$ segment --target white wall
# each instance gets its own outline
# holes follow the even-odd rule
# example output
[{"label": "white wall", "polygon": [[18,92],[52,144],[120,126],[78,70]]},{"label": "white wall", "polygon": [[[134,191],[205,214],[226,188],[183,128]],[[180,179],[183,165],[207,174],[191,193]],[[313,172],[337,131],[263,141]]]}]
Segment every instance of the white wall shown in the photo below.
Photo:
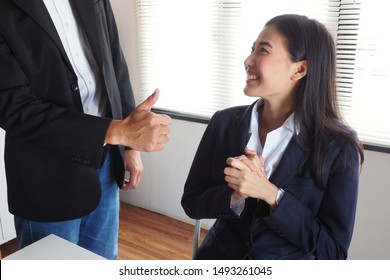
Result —
[{"label": "white wall", "polygon": [[4,130],[0,129],[0,244],[4,243],[12,239],[16,236],[13,220],[13,216],[9,213],[8,209],[7,196],[6,180],[4,164],[4,138],[5,134]]},{"label": "white wall", "polygon": [[[121,193],[121,199],[132,204],[148,209],[188,222],[193,222],[184,213],[180,204],[181,197],[185,180],[198,144],[206,126],[202,124],[174,120],[171,138],[164,151],[158,153],[142,155],[145,168],[141,184],[138,189]],[[390,259],[390,220],[389,216],[390,210],[390,185],[387,175],[390,171],[390,154],[366,151],[366,160],[362,171],[356,225],[348,259]],[[134,20],[128,15],[134,1],[111,0],[116,16],[122,44],[129,66],[132,82],[138,79],[135,61],[134,42],[129,39],[134,30]],[[212,220],[202,222],[207,228],[212,224]]]},{"label": "white wall", "polygon": [[365,160],[360,178],[359,197],[356,222],[352,244],[350,250],[350,259],[383,259],[390,260],[390,203],[390,185],[389,181],[390,163],[390,154],[370,151],[365,151]]}]

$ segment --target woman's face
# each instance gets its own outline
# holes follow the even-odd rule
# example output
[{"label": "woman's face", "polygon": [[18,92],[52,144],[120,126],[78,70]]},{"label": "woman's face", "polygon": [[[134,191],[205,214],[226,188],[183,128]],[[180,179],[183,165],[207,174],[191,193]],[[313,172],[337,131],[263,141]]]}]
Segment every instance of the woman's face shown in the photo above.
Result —
[{"label": "woman's face", "polygon": [[297,83],[296,74],[298,72],[302,62],[293,62],[287,50],[287,39],[277,30],[275,26],[270,25],[264,28],[253,45],[251,53],[245,61],[245,65],[247,76],[246,85],[243,92],[248,96],[261,97],[267,100],[272,99],[284,99],[291,96]]}]

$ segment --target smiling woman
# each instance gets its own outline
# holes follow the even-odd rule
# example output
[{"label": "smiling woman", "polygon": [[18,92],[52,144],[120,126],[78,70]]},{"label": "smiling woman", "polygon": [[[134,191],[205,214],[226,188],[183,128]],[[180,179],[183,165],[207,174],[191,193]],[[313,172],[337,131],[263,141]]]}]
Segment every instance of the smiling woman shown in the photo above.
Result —
[{"label": "smiling woman", "polygon": [[270,18],[253,44],[252,51],[245,61],[248,77],[244,91],[246,95],[258,98],[252,105],[231,107],[217,112],[213,115],[200,143],[185,184],[181,203],[187,215],[194,219],[212,218],[216,220],[195,255],[196,259],[346,259],[352,236],[357,202],[359,171],[364,158],[362,146],[354,131],[343,122],[339,113],[336,97],[336,63],[334,42],[326,27],[314,19],[294,14],[286,14]]}]

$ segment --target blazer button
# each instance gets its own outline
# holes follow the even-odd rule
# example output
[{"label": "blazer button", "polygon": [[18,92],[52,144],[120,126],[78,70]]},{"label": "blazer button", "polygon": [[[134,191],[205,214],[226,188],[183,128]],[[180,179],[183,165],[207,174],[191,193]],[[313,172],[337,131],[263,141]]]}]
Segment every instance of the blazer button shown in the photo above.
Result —
[{"label": "blazer button", "polygon": [[71,89],[74,91],[78,91],[79,89],[78,84],[77,83],[73,83],[71,86]]}]

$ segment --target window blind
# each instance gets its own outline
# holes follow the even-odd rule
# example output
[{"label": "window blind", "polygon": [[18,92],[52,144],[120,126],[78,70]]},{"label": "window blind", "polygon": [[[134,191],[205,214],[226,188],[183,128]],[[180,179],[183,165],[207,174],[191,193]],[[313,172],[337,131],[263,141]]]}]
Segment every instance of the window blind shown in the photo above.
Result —
[{"label": "window blind", "polygon": [[252,45],[267,20],[278,14],[285,13],[302,13],[329,22],[334,30],[337,19],[337,12],[334,8],[336,2],[320,0],[280,1],[274,4],[256,0],[199,0],[195,1],[185,0],[134,0],[134,9],[136,20],[138,78],[137,92],[138,96],[137,101],[142,100],[152,92],[158,86],[162,92],[156,108],[187,114],[208,117],[216,111],[231,106],[251,103],[255,99],[244,96],[243,92],[246,76],[243,62],[249,54]]},{"label": "window blind", "polygon": [[203,118],[209,118],[215,111],[240,104],[249,104],[255,100],[242,94],[246,76],[244,69],[244,59],[249,55],[252,44],[267,21],[274,16],[286,13],[304,14],[325,24],[332,34],[337,47],[337,87],[342,114],[347,122],[356,130],[363,141],[370,144],[390,147],[390,125],[385,121],[390,119],[390,111],[385,108],[390,95],[386,89],[384,82],[389,79],[389,73],[382,62],[389,59],[385,51],[390,46],[381,39],[387,33],[378,21],[386,16],[372,18],[372,14],[385,13],[378,3],[382,0],[312,0],[283,0],[267,2],[254,0],[133,0],[135,25],[135,51],[136,65],[132,80],[137,102],[143,101],[157,86],[161,91],[160,98],[155,108],[181,114]]},{"label": "window blind", "polygon": [[360,138],[365,144],[390,148],[390,111],[388,107],[390,102],[390,92],[388,84],[390,77],[388,65],[390,65],[390,43],[386,36],[388,28],[382,23],[388,11],[384,7],[385,1],[379,0],[366,0],[354,1],[342,0],[340,8],[340,18],[337,45],[338,63],[337,67],[338,75],[338,90],[340,107],[345,120],[356,130]]}]

